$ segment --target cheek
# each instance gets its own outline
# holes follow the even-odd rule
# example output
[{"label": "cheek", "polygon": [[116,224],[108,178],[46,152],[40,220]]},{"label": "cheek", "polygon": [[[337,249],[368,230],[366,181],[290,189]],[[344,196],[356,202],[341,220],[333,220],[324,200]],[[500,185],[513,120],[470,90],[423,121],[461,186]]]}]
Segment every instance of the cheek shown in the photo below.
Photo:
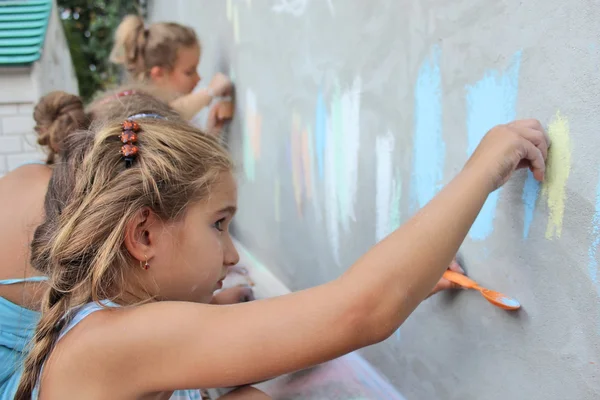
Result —
[{"label": "cheek", "polygon": [[224,248],[223,243],[219,234],[214,232],[212,228],[208,228],[204,231],[199,233],[190,244],[189,242],[187,252],[189,257],[195,258],[196,264],[204,275],[212,275],[214,271],[221,268],[223,263],[223,254]]}]

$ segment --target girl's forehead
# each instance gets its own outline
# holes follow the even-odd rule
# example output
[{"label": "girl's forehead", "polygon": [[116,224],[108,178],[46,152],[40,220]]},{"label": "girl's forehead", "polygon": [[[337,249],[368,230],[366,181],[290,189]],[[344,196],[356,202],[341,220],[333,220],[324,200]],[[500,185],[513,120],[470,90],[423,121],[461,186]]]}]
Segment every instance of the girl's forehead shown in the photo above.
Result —
[{"label": "girl's forehead", "polygon": [[207,197],[198,203],[198,206],[203,208],[205,211],[216,212],[227,209],[229,210],[237,208],[237,184],[231,172],[221,172],[217,180],[210,188]]},{"label": "girl's forehead", "polygon": [[178,49],[177,54],[176,62],[181,64],[192,65],[198,63],[200,56],[200,50],[199,46],[195,45],[195,46],[182,47]]}]

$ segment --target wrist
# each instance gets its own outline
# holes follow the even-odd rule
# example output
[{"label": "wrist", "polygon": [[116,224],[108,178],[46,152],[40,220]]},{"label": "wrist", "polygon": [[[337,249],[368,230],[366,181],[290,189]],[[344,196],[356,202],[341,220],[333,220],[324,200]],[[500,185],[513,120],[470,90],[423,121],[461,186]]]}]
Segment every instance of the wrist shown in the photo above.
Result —
[{"label": "wrist", "polygon": [[470,186],[480,189],[484,192],[486,196],[491,193],[497,189],[497,185],[494,183],[497,181],[497,177],[492,176],[489,171],[485,166],[478,165],[478,163],[470,163],[470,162],[465,165],[460,173],[461,177],[462,178],[472,183]]},{"label": "wrist", "polygon": [[214,90],[210,87],[206,87],[204,90],[206,94],[207,94],[211,101],[215,98],[215,94]]}]

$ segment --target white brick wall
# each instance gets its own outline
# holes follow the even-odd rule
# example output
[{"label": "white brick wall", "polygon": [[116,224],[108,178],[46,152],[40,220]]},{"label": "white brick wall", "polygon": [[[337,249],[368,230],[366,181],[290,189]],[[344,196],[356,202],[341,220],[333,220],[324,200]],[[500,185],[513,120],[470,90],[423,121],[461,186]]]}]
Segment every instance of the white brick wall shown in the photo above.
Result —
[{"label": "white brick wall", "polygon": [[44,161],[46,157],[43,151],[37,144],[37,137],[33,129],[35,124],[32,116],[33,104],[29,103],[19,103],[15,104],[0,104],[0,176],[1,176],[25,163],[39,161]]}]

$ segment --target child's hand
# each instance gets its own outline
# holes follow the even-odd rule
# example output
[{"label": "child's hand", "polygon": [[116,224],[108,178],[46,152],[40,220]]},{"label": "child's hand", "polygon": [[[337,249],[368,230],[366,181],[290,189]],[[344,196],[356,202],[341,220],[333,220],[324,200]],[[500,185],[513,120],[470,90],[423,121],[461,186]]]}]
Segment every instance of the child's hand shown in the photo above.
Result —
[{"label": "child's hand", "polygon": [[544,180],[545,168],[545,161],[547,157],[550,140],[539,121],[534,119],[516,121],[503,125],[496,126],[487,133],[467,163],[464,169],[469,169],[477,173],[486,173],[485,179],[489,182],[491,192],[506,183],[514,170],[527,167],[531,170],[535,178],[539,181]]},{"label": "child's hand", "polygon": [[[428,298],[437,293],[444,290],[451,289],[460,289],[461,286],[451,282],[448,280],[442,277],[438,282],[431,292],[428,296]],[[464,271],[459,264],[455,256],[448,268],[450,270],[464,275]]]},{"label": "child's hand", "polygon": [[245,267],[238,265],[237,265],[230,267],[228,270],[228,274],[233,273],[233,274],[237,274],[243,276],[246,280],[249,286],[255,286],[255,282],[251,279],[249,270]]},{"label": "child's hand", "polygon": [[247,285],[239,285],[229,288],[225,289],[213,296],[211,304],[221,305],[234,304],[251,301],[255,300],[254,294],[252,288]]},{"label": "child's hand", "polygon": [[223,126],[227,121],[231,120],[233,112],[233,104],[229,101],[220,101],[212,106],[207,117],[206,130],[207,133],[216,136],[218,136],[222,130]]},{"label": "child's hand", "polygon": [[213,95],[217,97],[221,97],[231,95],[232,89],[232,83],[228,77],[221,73],[217,73],[212,79],[208,87],[212,90]]}]

